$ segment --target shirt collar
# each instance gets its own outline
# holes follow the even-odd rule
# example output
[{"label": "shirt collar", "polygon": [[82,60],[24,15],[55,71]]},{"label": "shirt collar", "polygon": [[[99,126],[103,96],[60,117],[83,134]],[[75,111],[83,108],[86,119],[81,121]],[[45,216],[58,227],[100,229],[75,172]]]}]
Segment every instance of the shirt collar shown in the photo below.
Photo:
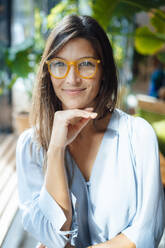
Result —
[{"label": "shirt collar", "polygon": [[119,133],[119,121],[121,113],[122,112],[118,109],[114,109],[114,110],[110,119],[110,121],[108,125],[108,129],[110,129],[116,132],[117,133]]}]

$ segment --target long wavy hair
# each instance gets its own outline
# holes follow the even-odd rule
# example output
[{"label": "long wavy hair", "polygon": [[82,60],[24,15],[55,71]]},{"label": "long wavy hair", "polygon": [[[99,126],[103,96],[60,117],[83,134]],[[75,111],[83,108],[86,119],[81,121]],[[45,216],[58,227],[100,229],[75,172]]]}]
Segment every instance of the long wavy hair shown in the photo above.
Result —
[{"label": "long wavy hair", "polygon": [[114,60],[113,55],[112,47],[108,38],[106,34],[102,28],[95,19],[89,16],[68,15],[53,29],[48,38],[46,44],[40,64],[36,80],[34,87],[32,101],[32,106],[30,114],[30,119],[31,125],[35,128],[35,132],[38,143],[43,148],[45,152],[48,150],[52,130],[54,115],[56,111],[62,110],[62,106],[60,101],[57,97],[54,91],[51,80],[46,61],[56,56],[56,55],[62,47],[64,47],[67,42],[74,38],[80,37],[88,40],[92,45],[101,60],[103,69],[103,78],[101,83],[99,92],[95,99],[96,101],[95,111],[99,114],[95,120],[96,125],[97,120],[102,118],[106,116],[109,111],[113,112],[117,101],[117,96],[118,84],[116,68]]}]

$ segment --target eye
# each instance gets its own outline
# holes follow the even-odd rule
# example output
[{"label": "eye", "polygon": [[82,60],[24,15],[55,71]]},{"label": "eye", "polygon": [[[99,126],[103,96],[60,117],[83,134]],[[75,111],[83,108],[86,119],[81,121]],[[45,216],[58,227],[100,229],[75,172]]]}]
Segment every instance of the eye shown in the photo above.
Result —
[{"label": "eye", "polygon": [[95,66],[94,63],[93,63],[90,61],[86,60],[79,63],[80,68],[81,67],[94,67]]},{"label": "eye", "polygon": [[60,61],[54,61],[53,65],[56,67],[65,67],[66,65],[64,62]]}]

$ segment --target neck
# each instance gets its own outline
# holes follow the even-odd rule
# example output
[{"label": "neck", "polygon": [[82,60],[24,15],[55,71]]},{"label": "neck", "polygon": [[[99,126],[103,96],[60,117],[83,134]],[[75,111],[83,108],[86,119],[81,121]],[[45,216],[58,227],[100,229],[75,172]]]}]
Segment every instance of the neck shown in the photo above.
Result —
[{"label": "neck", "polygon": [[88,124],[84,127],[80,133],[77,138],[83,139],[81,138],[91,137],[91,135],[97,134],[99,132],[105,132],[106,129],[111,117],[111,113],[108,113],[103,119],[99,120],[97,120],[97,127],[99,128],[95,128],[94,123],[93,125],[93,120],[90,120]]}]

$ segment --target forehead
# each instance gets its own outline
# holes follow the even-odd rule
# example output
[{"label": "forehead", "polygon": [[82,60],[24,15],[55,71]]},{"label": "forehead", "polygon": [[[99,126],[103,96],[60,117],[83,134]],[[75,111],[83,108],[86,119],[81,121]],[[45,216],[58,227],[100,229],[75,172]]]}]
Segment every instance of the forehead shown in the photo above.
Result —
[{"label": "forehead", "polygon": [[88,39],[80,38],[74,38],[67,42],[64,46],[56,55],[62,58],[69,59],[76,59],[81,58],[87,56],[95,57],[96,56],[96,52],[90,41],[86,40]]}]

